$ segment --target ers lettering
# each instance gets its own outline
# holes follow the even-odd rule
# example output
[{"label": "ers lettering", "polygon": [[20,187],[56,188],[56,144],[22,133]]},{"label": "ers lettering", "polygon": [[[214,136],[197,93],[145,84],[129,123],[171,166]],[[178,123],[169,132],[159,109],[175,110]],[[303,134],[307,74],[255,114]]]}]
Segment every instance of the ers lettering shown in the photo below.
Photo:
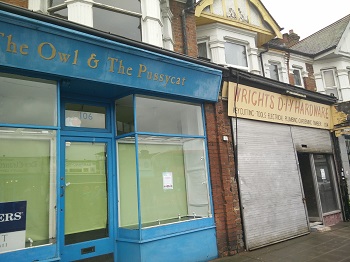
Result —
[{"label": "ers lettering", "polygon": [[16,221],[20,220],[22,216],[22,212],[17,212],[15,213],[10,213],[0,214],[0,223],[3,222]]}]

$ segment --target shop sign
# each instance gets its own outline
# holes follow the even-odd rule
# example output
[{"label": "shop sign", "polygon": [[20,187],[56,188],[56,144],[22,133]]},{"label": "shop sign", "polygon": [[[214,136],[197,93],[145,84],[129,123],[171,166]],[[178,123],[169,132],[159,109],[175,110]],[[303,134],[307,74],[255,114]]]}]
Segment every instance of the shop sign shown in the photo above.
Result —
[{"label": "shop sign", "polygon": [[26,222],[26,207],[27,201],[20,201],[18,202],[10,202],[0,203],[0,253],[13,250],[20,249],[25,247]]},{"label": "shop sign", "polygon": [[284,124],[310,127],[324,129],[332,129],[331,106],[326,105],[302,99],[263,90],[244,85],[234,83],[230,82],[228,89],[228,115],[234,117]]},{"label": "shop sign", "polygon": [[101,82],[116,85],[110,88],[119,88],[123,86],[139,89],[212,101],[217,101],[221,80],[221,71],[170,57],[112,41],[89,35],[31,19],[17,17],[9,20],[6,16],[2,17],[0,12],[0,27],[0,65],[10,67],[48,73],[65,77],[71,77]]}]

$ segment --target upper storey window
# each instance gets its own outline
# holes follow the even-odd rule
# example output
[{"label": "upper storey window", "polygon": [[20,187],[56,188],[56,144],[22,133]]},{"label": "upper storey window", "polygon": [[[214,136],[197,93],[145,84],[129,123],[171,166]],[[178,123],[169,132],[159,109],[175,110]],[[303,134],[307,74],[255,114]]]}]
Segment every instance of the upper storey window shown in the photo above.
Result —
[{"label": "upper storey window", "polygon": [[297,68],[294,68],[293,70],[293,74],[294,82],[295,86],[303,87],[302,81],[301,70]]},{"label": "upper storey window", "polygon": [[52,15],[70,20],[87,25],[91,25],[94,28],[107,32],[129,38],[134,40],[141,41],[141,7],[140,0],[131,0],[127,1],[113,0],[105,0],[87,1],[89,0],[72,1],[68,2],[63,0],[50,0],[49,5],[48,12]]},{"label": "upper storey window", "polygon": [[225,56],[226,64],[231,65],[238,68],[244,69],[248,69],[247,53],[246,48],[244,45],[236,44],[237,43],[226,42],[225,45]]}]

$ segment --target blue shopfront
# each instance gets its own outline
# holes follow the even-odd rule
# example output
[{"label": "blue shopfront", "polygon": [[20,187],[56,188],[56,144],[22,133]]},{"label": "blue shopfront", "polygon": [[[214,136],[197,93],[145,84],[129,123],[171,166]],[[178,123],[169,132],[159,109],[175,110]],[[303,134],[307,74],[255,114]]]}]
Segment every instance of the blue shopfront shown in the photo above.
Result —
[{"label": "blue shopfront", "polygon": [[[24,228],[17,232],[0,231],[0,261],[204,261],[217,257],[215,226],[211,196],[203,103],[217,101],[221,78],[221,71],[177,54],[136,43],[129,44],[97,31],[56,19],[23,10],[0,10],[0,226],[4,221],[11,222],[21,218],[25,219]],[[7,211],[10,202],[14,206],[21,204],[22,211]]]}]

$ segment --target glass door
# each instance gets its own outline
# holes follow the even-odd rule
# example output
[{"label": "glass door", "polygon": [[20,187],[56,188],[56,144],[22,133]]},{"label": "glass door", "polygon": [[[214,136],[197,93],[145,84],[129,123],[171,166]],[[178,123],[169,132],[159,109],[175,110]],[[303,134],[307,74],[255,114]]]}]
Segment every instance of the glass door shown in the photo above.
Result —
[{"label": "glass door", "polygon": [[110,226],[111,214],[108,203],[109,187],[108,179],[109,167],[109,163],[107,159],[107,153],[110,149],[110,143],[107,139],[69,138],[63,139],[64,157],[64,173],[61,177],[61,203],[63,203],[62,215],[61,215],[63,231],[63,247],[62,256],[70,261],[93,257],[113,252],[113,241],[111,241],[111,230]]}]

